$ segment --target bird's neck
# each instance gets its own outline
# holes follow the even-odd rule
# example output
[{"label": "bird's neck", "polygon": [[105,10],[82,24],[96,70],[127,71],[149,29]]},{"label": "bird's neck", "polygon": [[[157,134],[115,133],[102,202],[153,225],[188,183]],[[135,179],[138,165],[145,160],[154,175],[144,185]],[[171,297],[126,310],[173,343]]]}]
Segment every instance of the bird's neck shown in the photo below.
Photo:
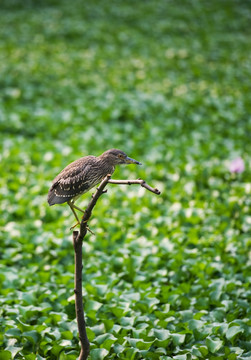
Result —
[{"label": "bird's neck", "polygon": [[104,172],[106,172],[108,174],[113,174],[113,173],[115,169],[115,165],[110,161],[109,157],[104,157],[104,156],[101,158],[99,158],[99,162],[101,163],[101,166]]}]

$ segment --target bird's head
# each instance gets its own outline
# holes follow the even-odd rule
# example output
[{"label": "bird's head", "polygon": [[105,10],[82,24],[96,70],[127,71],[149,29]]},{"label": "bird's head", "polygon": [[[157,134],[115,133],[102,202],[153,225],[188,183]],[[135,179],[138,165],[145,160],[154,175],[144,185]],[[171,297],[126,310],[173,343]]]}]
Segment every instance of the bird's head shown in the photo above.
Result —
[{"label": "bird's head", "polygon": [[135,164],[142,165],[141,163],[127,156],[127,154],[120,150],[116,149],[112,149],[108,150],[101,155],[101,157],[106,159],[106,161],[109,161],[112,165],[125,164]]}]

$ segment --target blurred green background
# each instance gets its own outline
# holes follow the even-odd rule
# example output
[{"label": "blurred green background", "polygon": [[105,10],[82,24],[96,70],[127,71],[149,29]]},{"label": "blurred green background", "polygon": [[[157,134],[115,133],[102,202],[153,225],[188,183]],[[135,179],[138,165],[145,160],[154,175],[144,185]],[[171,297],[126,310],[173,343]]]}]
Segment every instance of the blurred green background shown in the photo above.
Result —
[{"label": "blurred green background", "polygon": [[[45,199],[52,180],[67,163],[87,154],[98,155],[110,148],[118,148],[143,163],[142,167],[130,166],[118,168],[112,178],[142,178],[163,192],[159,197],[137,186],[125,187],[110,185],[108,193],[99,200],[89,224],[96,237],[88,235],[84,244],[84,283],[88,333],[91,343],[91,359],[250,359],[250,258],[251,218],[250,203],[251,103],[250,99],[251,57],[251,2],[238,0],[184,1],[151,0],[141,1],[31,1],[4,0],[0,5],[0,160],[0,201],[0,251],[0,359],[76,359],[79,352],[73,294],[74,255],[69,228],[75,221],[67,205],[49,207]],[[245,162],[245,171],[240,174],[230,174],[229,163],[239,155]],[[84,207],[90,199],[91,193],[77,202]]]}]

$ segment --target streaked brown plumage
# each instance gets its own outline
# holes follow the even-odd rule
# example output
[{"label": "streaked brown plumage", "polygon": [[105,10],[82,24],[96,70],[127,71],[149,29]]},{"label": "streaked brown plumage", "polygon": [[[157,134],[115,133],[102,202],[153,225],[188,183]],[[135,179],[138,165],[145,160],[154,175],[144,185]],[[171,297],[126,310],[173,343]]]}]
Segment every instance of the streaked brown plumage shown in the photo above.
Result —
[{"label": "streaked brown plumage", "polygon": [[86,156],[75,161],[70,164],[59,173],[53,181],[48,194],[48,202],[50,206],[67,202],[71,208],[79,224],[79,220],[74,209],[84,212],[83,210],[77,207],[74,203],[80,196],[101,182],[104,177],[108,174],[112,174],[115,170],[115,166],[119,164],[140,164],[139,162],[128,157],[122,150],[115,149],[108,150],[98,157],[92,156]]}]

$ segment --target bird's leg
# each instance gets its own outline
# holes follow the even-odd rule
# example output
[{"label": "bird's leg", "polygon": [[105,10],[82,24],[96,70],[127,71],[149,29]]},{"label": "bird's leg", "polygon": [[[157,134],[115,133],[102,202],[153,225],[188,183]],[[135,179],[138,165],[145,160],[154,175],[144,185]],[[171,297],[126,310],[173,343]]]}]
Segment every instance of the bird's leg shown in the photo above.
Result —
[{"label": "bird's leg", "polygon": [[74,205],[72,201],[71,200],[67,202],[71,209],[77,221],[77,223],[69,229],[71,230],[77,226],[78,225],[80,225],[80,222],[75,210],[74,209]]},{"label": "bird's leg", "polygon": [[72,202],[72,206],[79,211],[83,213],[85,212],[85,211],[78,207],[73,203]]},{"label": "bird's leg", "polygon": [[[67,202],[71,209],[77,221],[78,222],[69,229],[71,230],[77,226],[80,225],[80,222],[75,210],[73,209],[76,209],[82,212],[83,214],[84,212],[84,211],[75,205],[73,200],[71,200]],[[87,224],[86,228],[91,234],[95,235],[89,227]],[[84,221],[86,222],[89,220]]]}]

